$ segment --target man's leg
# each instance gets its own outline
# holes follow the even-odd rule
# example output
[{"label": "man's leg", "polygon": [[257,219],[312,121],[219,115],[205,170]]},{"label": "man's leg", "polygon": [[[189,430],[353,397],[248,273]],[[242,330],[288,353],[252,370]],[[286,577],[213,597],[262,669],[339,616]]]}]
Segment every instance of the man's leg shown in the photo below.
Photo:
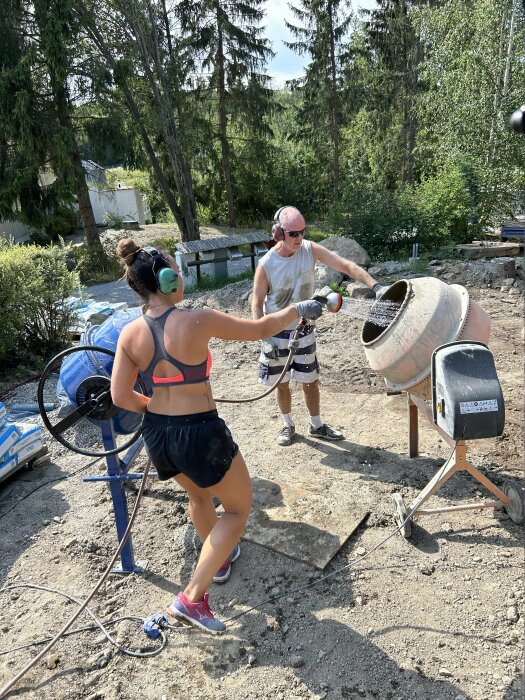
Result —
[{"label": "man's leg", "polygon": [[277,443],[282,446],[287,446],[290,444],[295,433],[295,425],[291,413],[292,400],[289,382],[282,382],[277,386],[276,395],[277,402],[284,424],[277,438]]},{"label": "man's leg", "polygon": [[310,417],[320,416],[320,399],[319,380],[315,380],[314,382],[308,383],[303,383],[303,392],[305,401]]},{"label": "man's leg", "polygon": [[319,380],[309,383],[303,383],[303,390],[305,401],[310,417],[310,422],[309,435],[315,437],[327,440],[340,440],[344,437],[341,432],[332,428],[322,421],[320,417],[320,399]]}]

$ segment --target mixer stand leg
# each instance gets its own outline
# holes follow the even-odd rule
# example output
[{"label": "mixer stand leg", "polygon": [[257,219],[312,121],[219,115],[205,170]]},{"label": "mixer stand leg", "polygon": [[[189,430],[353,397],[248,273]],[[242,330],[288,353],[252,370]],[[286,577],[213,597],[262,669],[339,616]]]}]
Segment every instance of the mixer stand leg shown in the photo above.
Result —
[{"label": "mixer stand leg", "polygon": [[[413,501],[407,509],[407,516],[412,517],[422,515],[472,509],[489,508],[497,508],[511,505],[512,501],[509,497],[486,477],[475,467],[467,461],[465,441],[457,441],[453,452],[447,461],[427,485]],[[453,476],[459,471],[466,471],[476,480],[496,496],[500,500],[430,509],[420,509],[421,505],[437,491]]]}]

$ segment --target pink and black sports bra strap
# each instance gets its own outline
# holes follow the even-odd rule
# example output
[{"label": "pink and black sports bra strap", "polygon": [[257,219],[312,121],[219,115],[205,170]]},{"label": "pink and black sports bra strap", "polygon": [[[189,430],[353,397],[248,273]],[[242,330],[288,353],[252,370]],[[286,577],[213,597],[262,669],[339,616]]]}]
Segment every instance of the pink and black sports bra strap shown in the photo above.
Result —
[{"label": "pink and black sports bra strap", "polygon": [[[144,315],[143,317],[147,324],[152,334],[154,342],[154,355],[148,367],[145,371],[145,374],[151,376],[153,385],[156,386],[166,386],[196,383],[207,381],[211,370],[211,355],[209,351],[205,361],[197,365],[188,365],[176,359],[166,350],[164,342],[164,331],[166,322],[169,315],[176,309],[172,308],[155,318]],[[157,365],[161,360],[165,360],[177,368],[178,373],[171,377],[158,377],[153,374]]]}]

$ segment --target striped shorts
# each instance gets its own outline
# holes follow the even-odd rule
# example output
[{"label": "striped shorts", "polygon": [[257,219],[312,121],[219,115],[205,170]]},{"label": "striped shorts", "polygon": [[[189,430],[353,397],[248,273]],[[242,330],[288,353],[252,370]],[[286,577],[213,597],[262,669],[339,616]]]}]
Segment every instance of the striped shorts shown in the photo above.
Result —
[{"label": "striped shorts", "polygon": [[[319,366],[316,354],[316,346],[314,330],[312,326],[307,326],[299,339],[299,348],[295,354],[290,367],[282,381],[287,383],[291,380],[304,383],[310,383],[319,379]],[[275,360],[268,359],[261,351],[259,359],[259,383],[266,385],[273,385],[276,381],[284,367],[289,354],[288,343],[294,332],[286,330],[272,337],[279,349],[279,358]]]}]

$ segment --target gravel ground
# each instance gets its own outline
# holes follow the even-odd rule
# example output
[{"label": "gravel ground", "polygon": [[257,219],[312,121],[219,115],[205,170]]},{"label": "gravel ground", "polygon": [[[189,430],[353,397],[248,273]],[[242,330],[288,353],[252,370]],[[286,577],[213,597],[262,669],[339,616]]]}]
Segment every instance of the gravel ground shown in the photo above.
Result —
[{"label": "gravel ground", "polygon": [[[522,698],[524,589],[523,527],[513,523],[503,511],[477,510],[438,514],[419,520],[409,541],[397,534],[361,563],[357,561],[394,529],[392,492],[400,491],[407,501],[414,497],[443,463],[450,449],[429,426],[420,421],[420,458],[407,458],[406,397],[385,395],[383,381],[368,368],[360,342],[361,322],[326,314],[318,325],[319,356],[322,367],[322,414],[328,422],[343,429],[346,440],[332,444],[319,443],[306,435],[307,419],[298,389],[294,389],[294,407],[299,436],[291,448],[279,448],[274,441],[280,426],[273,396],[249,405],[223,405],[220,410],[241,449],[253,476],[305,489],[306,503],[322,497],[328,511],[341,518],[357,504],[371,510],[368,519],[350,538],[323,572],[333,575],[328,581],[305,589],[322,575],[316,569],[246,540],[229,583],[211,590],[212,607],[224,620],[272,596],[282,596],[229,623],[227,635],[214,639],[185,627],[168,631],[168,647],[154,658],[142,659],[120,654],[99,631],[82,632],[63,640],[19,682],[11,696],[43,700],[62,698],[116,700],[194,698],[225,700],[378,698],[388,700],[430,699],[515,700]],[[104,569],[116,545],[111,499],[105,482],[82,482],[83,475],[105,473],[105,462],[86,467],[90,459],[65,449],[48,435],[52,463],[43,469],[24,470],[0,485],[0,516],[4,530],[0,577],[3,586],[28,583],[51,587],[83,599]],[[189,576],[197,554],[185,497],[175,484],[150,480],[132,533],[136,560],[149,560],[145,575],[110,576],[90,606],[101,619],[162,612]],[[523,480],[523,296],[468,283],[470,294],[491,314],[493,325],[491,344],[506,402],[506,427],[501,438],[471,442],[469,459],[499,486],[506,477]],[[55,594],[20,587],[0,595],[1,648],[5,651],[55,633],[76,607]],[[260,391],[256,382],[257,343],[211,342],[214,358],[213,383],[215,396],[248,396]],[[188,306],[206,304],[248,316],[249,280],[206,294],[193,295],[183,303]],[[435,505],[451,505],[484,498],[482,486],[465,475],[457,475],[434,498]],[[138,651],[153,647],[136,622],[122,621],[110,628],[118,641]],[[0,655],[0,677],[6,683],[37,653],[39,646]],[[5,405],[36,400],[35,382],[2,392]],[[131,509],[138,485],[127,486]],[[141,454],[134,471],[140,471],[145,459]],[[77,626],[91,624],[84,614]]]}]

